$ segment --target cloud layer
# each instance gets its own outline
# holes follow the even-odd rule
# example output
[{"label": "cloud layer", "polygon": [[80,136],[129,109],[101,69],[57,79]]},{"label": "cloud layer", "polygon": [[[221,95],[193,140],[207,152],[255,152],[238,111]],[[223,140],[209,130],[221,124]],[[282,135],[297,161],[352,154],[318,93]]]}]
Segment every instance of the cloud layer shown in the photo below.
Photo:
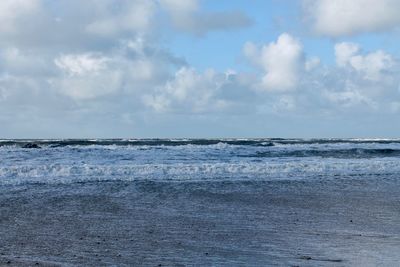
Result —
[{"label": "cloud layer", "polygon": [[[198,125],[210,125],[203,121],[212,121],[218,126],[220,122],[229,123],[259,118],[309,116],[331,116],[335,114],[398,114],[400,110],[399,86],[400,82],[399,59],[382,49],[366,52],[361,45],[353,42],[332,42],[331,56],[336,60],[334,65],[322,61],[317,55],[307,54],[303,40],[292,33],[283,33],[260,43],[250,39],[232,57],[245,58],[246,63],[238,69],[217,70],[211,66],[200,70],[182,56],[173,54],[165,43],[164,32],[172,32],[193,38],[206,38],[211,31],[230,31],[252,26],[253,20],[247,15],[236,10],[214,11],[202,9],[202,1],[152,0],[90,0],[86,1],[70,0],[51,1],[37,0],[5,0],[0,3],[0,125],[8,125],[0,130],[0,135],[11,137],[29,137],[108,136],[115,136],[115,132],[128,133],[138,131],[147,125],[151,132],[156,132],[169,123],[186,123],[195,130]],[[364,32],[392,29],[398,26],[398,14],[391,9],[398,6],[397,1],[342,1],[304,0],[308,18],[314,23],[312,29],[320,34],[334,37]],[[367,5],[371,7],[361,15],[357,13],[358,7]]]}]

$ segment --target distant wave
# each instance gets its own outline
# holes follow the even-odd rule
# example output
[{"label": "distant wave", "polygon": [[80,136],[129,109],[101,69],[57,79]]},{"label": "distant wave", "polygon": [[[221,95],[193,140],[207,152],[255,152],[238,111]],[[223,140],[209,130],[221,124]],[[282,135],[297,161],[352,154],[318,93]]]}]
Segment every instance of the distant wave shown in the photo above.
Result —
[{"label": "distant wave", "polygon": [[35,144],[41,147],[54,147],[77,146],[91,146],[95,145],[102,146],[178,146],[192,145],[205,146],[220,144],[220,143],[229,145],[240,146],[253,146],[266,147],[278,145],[325,144],[338,144],[342,143],[359,144],[377,143],[378,144],[388,144],[395,143],[400,144],[400,139],[294,139],[272,138],[266,138],[264,139],[73,139],[51,140],[34,140],[36,139],[16,140],[8,139],[0,140],[0,147],[5,146],[25,147],[30,144]]},{"label": "distant wave", "polygon": [[64,140],[0,140],[0,146],[12,146],[23,147],[29,144],[36,144],[40,146],[53,147],[76,146],[90,146],[94,145],[107,146],[113,145],[118,146],[172,146],[195,145],[215,145],[221,143],[232,145],[268,146],[273,146],[273,142],[266,140],[253,140],[249,139],[245,140],[225,139],[137,139],[133,140],[117,139],[101,139],[97,140],[81,139],[68,139]]},{"label": "distant wave", "polygon": [[400,157],[400,149],[393,149],[385,148],[379,149],[351,148],[349,149],[331,149],[327,150],[309,149],[289,151],[281,151],[283,150],[275,151],[269,151],[257,152],[254,154],[242,155],[238,156],[245,157],[265,158],[274,157],[307,157],[338,158],[360,158],[383,157]]}]

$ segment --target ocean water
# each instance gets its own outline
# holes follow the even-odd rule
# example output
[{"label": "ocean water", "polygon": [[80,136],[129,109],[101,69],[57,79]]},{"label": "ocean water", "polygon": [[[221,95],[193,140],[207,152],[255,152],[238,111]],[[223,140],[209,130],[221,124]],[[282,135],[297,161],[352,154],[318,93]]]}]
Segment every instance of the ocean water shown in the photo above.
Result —
[{"label": "ocean water", "polygon": [[23,266],[346,266],[397,266],[400,261],[400,139],[159,139],[105,140],[0,140],[0,265]]},{"label": "ocean water", "polygon": [[[79,182],[124,181],[150,180],[155,181],[262,181],[285,180],[318,180],[355,178],[366,179],[379,176],[383,179],[397,178],[400,173],[400,140],[380,139],[204,139],[149,139],[129,140],[111,139],[109,140],[0,140],[0,185],[41,184],[66,184]],[[40,148],[25,148],[27,144],[37,144]]]}]

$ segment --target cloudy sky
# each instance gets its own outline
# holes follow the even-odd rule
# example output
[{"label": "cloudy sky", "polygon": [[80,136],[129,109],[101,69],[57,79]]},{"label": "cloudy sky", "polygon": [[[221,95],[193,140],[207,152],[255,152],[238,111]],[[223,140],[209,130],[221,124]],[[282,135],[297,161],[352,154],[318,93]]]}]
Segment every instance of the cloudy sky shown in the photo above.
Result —
[{"label": "cloudy sky", "polygon": [[400,128],[400,0],[139,0],[0,0],[0,138],[167,137],[400,137]]}]

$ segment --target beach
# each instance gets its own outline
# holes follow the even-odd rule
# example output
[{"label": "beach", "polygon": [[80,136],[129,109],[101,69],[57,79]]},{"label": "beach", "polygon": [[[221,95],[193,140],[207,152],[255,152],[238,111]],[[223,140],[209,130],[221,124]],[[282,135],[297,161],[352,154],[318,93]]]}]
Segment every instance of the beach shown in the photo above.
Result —
[{"label": "beach", "polygon": [[317,182],[282,181],[274,182],[156,182],[150,181],[128,182],[81,183],[65,185],[8,186],[0,188],[0,265],[21,266],[248,266],[395,266],[400,260],[400,207],[399,182],[395,180],[384,181],[375,179],[349,180]]}]

